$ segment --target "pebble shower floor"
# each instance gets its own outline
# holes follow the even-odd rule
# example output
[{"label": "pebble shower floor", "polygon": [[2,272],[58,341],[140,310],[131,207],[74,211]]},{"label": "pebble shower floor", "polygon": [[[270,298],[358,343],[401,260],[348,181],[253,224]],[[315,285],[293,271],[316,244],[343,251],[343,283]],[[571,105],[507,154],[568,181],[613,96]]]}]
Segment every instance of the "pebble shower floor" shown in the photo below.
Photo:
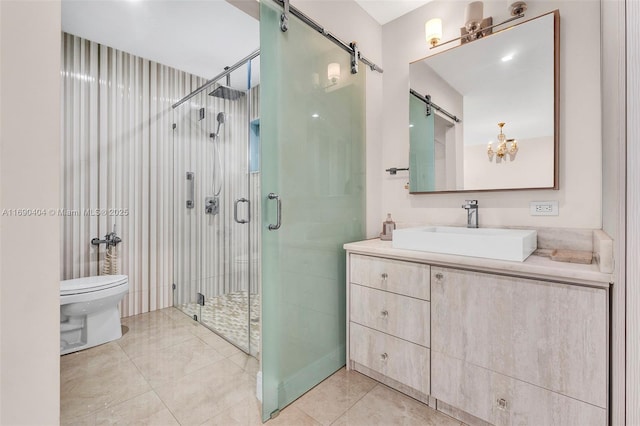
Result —
[{"label": "pebble shower floor", "polygon": [[[249,307],[249,292],[243,291],[211,297],[205,301],[205,305],[201,306],[196,303],[188,303],[177,306],[181,311],[192,317],[196,314],[202,323],[241,348],[246,348],[249,342],[250,353],[255,356],[259,353],[260,331],[260,296],[252,293]],[[250,313],[250,340],[247,339],[247,317]]]}]

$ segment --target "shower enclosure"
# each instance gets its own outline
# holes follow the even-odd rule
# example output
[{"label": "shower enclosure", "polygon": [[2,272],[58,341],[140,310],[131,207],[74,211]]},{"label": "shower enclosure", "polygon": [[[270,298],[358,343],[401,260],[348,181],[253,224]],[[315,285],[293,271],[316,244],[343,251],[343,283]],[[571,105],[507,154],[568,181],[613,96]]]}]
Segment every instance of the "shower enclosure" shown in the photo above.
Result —
[{"label": "shower enclosure", "polygon": [[175,167],[175,282],[174,305],[260,360],[257,388],[261,391],[263,421],[278,415],[279,411],[346,364],[346,263],[343,243],[365,238],[365,72],[356,72],[360,62],[374,69],[380,69],[360,55],[357,46],[339,41],[291,5],[284,5],[293,16],[284,16],[280,0],[260,0],[260,76],[259,95],[254,63],[233,72],[225,87],[211,86],[205,92],[195,91],[175,111],[174,147]]},{"label": "shower enclosure", "polygon": [[174,147],[174,306],[212,330],[247,353],[257,355],[259,348],[260,321],[259,268],[259,209],[260,181],[257,151],[259,125],[257,72],[257,59],[249,60],[233,72],[181,104],[174,109],[173,139]]}]

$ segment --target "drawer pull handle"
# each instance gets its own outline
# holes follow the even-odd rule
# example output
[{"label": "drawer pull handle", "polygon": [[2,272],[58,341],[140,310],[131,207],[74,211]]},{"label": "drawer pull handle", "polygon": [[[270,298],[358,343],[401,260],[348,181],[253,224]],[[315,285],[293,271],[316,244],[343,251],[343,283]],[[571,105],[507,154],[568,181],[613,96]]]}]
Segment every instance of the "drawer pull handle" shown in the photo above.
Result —
[{"label": "drawer pull handle", "polygon": [[436,279],[440,280],[444,278],[444,275],[443,274],[438,272],[438,273],[435,274]]},{"label": "drawer pull handle", "polygon": [[388,354],[386,353],[384,353],[380,355],[381,362],[382,361],[386,361],[388,358]]},{"label": "drawer pull handle", "polygon": [[388,274],[386,273],[382,273],[381,276],[383,280],[386,280],[388,278]]},{"label": "drawer pull handle", "polygon": [[500,410],[506,410],[507,408],[507,402],[504,398],[501,398],[497,399],[497,405]]},{"label": "drawer pull handle", "polygon": [[383,318],[387,318],[388,316],[388,312],[387,310],[383,310],[381,311],[381,315]]}]

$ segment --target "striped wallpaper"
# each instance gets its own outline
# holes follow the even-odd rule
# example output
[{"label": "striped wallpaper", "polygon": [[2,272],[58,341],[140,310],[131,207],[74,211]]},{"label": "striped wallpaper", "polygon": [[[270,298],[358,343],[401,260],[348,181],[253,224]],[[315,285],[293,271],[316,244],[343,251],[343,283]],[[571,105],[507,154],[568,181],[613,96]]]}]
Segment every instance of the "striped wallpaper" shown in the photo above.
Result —
[{"label": "striped wallpaper", "polygon": [[[229,293],[249,290],[250,281],[252,294],[257,292],[256,270],[259,241],[255,236],[260,228],[259,201],[259,173],[249,173],[248,95],[243,96],[235,100],[223,99],[208,95],[212,89],[196,96],[175,110],[175,121],[176,125],[174,149],[176,184],[174,193],[176,200],[174,207],[175,229],[174,260],[177,289],[176,294],[176,304],[196,302],[196,295],[199,291],[208,297]],[[251,222],[247,224],[236,223],[234,219],[234,202],[242,197],[251,200]],[[219,186],[220,212],[216,215],[205,215],[205,198],[213,196]],[[194,209],[186,208],[188,185],[186,177],[187,172],[194,173]],[[209,135],[218,129],[217,117],[220,112],[225,112],[226,122],[221,126],[219,138],[215,140]],[[247,203],[240,203],[238,209],[238,219],[246,219],[249,213]],[[216,172],[217,166],[215,144],[217,144],[222,161],[222,171]],[[258,104],[258,88],[251,90],[251,107]],[[253,268],[251,281],[249,275],[249,264]]]},{"label": "striped wallpaper", "polygon": [[[121,273],[129,275],[130,292],[122,301],[121,312],[124,317],[167,307],[173,305],[171,285],[175,279],[184,277],[188,281],[179,283],[183,297],[194,294],[192,284],[204,279],[206,295],[237,290],[248,281],[242,257],[256,250],[247,246],[249,227],[259,231],[259,212],[252,212],[252,224],[241,227],[231,223],[234,198],[249,197],[250,185],[258,189],[255,193],[259,198],[259,176],[246,172],[247,144],[247,99],[230,101],[203,95],[177,109],[175,119],[171,104],[201,85],[205,79],[68,34],[63,34],[61,83],[63,90],[62,171],[63,204],[62,221],[62,280],[99,274],[105,248],[92,246],[89,241],[96,236],[102,238],[116,226],[116,231],[123,241],[118,247]],[[223,183],[221,215],[215,217],[201,215],[203,203],[212,170],[210,132],[214,132],[215,115],[223,109],[229,114],[219,141],[226,175]],[[184,174],[187,170],[196,172],[196,208],[190,211],[184,208]],[[207,109],[206,118],[202,122],[192,121],[201,104]],[[171,129],[176,121],[176,131]]]}]

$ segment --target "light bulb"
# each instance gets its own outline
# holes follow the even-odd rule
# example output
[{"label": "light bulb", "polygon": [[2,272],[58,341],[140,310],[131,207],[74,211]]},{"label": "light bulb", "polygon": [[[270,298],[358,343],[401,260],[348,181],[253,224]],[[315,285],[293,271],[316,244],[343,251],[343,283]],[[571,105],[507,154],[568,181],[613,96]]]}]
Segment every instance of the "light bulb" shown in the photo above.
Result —
[{"label": "light bulb", "polygon": [[433,18],[425,23],[425,33],[426,41],[432,45],[430,46],[436,46],[442,37],[442,20],[439,18]]},{"label": "light bulb", "polygon": [[336,83],[340,78],[340,64],[338,63],[330,63],[328,66],[327,72],[328,78],[332,83]]},{"label": "light bulb", "polygon": [[475,1],[468,4],[465,10],[465,26],[468,32],[473,32],[477,31],[480,27],[481,23],[483,19],[483,1]]}]

